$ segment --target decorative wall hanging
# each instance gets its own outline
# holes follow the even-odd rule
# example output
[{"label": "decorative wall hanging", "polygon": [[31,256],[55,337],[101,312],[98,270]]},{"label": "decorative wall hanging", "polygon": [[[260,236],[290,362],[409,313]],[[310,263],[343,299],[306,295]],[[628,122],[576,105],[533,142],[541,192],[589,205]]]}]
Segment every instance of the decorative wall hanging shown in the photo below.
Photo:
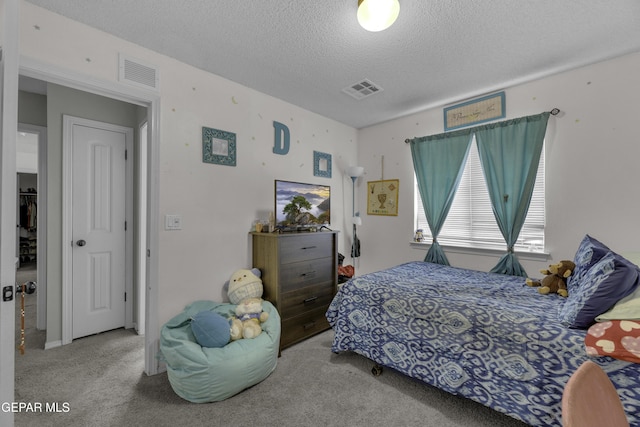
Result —
[{"label": "decorative wall hanging", "polygon": [[276,121],[273,122],[274,130],[274,143],[273,152],[274,154],[285,155],[289,152],[290,142],[290,133],[288,127],[285,125]]},{"label": "decorative wall hanging", "polygon": [[505,102],[505,92],[501,92],[490,95],[452,106],[444,109],[444,127],[446,131],[505,117],[506,113]]},{"label": "decorative wall hanging", "polygon": [[314,151],[314,176],[330,178],[332,177],[332,157],[330,154]]},{"label": "decorative wall hanging", "polygon": [[236,134],[234,133],[206,127],[202,127],[203,162],[231,166],[236,166]]},{"label": "decorative wall hanging", "polygon": [[367,184],[367,214],[372,215],[377,215],[398,216],[398,203],[399,179],[393,179],[391,180],[369,181]]}]

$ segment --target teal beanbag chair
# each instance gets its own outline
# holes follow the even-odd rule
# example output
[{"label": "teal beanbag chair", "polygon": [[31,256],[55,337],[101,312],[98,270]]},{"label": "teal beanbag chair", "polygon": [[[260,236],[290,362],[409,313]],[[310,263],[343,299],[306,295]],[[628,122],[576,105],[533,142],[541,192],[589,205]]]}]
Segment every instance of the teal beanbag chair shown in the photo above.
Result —
[{"label": "teal beanbag chair", "polygon": [[263,332],[256,338],[233,341],[221,347],[212,348],[204,347],[198,344],[191,328],[191,318],[204,311],[208,310],[219,314],[228,319],[234,317],[236,305],[209,301],[196,301],[186,307],[184,311],[167,322],[161,330],[160,347],[160,359],[166,363],[169,382],[176,393],[185,400],[196,403],[216,402],[226,399],[266,379],[276,367],[279,350],[280,334],[281,328],[280,317],[275,307],[268,301],[263,302],[263,310],[269,314],[267,321],[262,324]]}]

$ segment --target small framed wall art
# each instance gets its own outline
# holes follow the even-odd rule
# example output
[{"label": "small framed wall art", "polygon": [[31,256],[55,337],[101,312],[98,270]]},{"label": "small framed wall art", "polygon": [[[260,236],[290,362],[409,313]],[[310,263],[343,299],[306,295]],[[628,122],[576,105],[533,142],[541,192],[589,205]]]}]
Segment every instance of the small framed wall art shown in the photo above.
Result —
[{"label": "small framed wall art", "polygon": [[369,181],[367,184],[367,214],[372,215],[377,215],[398,216],[398,201],[399,179],[393,179],[391,180]]},{"label": "small framed wall art", "polygon": [[456,129],[497,119],[506,117],[505,98],[505,91],[479,98],[445,108],[444,110],[444,125],[445,131]]},{"label": "small framed wall art", "polygon": [[212,128],[202,127],[202,140],[203,162],[231,166],[236,166],[236,134]]},{"label": "small framed wall art", "polygon": [[330,154],[314,151],[314,176],[324,177],[331,178],[332,174],[332,158]]}]

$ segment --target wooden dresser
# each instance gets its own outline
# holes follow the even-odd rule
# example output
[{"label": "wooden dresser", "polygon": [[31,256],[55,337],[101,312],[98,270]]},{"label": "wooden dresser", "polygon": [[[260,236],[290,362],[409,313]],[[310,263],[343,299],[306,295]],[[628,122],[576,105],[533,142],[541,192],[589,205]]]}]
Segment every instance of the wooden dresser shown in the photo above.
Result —
[{"label": "wooden dresser", "polygon": [[282,326],[280,348],[285,348],[329,328],[325,313],[337,289],[338,244],[337,239],[338,231],[330,232],[270,233],[252,233],[253,247],[253,267],[261,269],[264,289],[263,298],[273,303],[278,310],[281,317]]}]

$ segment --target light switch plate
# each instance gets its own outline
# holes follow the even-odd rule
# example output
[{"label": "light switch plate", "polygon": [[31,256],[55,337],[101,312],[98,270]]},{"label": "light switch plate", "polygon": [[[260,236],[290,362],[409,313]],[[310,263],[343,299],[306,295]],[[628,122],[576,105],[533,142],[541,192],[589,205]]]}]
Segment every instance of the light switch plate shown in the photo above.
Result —
[{"label": "light switch plate", "polygon": [[171,215],[167,214],[166,216],[165,214],[165,230],[181,230],[182,228],[182,220],[181,215]]}]

